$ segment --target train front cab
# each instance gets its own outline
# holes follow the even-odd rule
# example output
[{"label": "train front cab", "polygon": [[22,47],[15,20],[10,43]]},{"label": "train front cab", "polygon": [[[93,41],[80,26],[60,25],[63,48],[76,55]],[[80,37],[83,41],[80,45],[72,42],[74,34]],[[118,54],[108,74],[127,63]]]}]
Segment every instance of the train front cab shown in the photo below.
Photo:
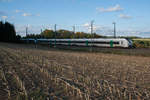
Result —
[{"label": "train front cab", "polygon": [[133,43],[133,41],[131,39],[127,38],[126,39],[128,42],[128,48],[134,48]]}]

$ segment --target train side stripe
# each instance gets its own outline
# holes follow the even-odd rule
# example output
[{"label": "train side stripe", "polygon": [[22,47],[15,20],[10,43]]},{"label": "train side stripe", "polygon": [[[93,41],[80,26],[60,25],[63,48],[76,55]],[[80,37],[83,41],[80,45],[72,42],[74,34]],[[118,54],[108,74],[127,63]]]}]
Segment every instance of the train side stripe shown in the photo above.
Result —
[{"label": "train side stripe", "polygon": [[111,40],[110,43],[110,47],[113,47],[113,40]]},{"label": "train side stripe", "polygon": [[86,46],[88,46],[88,39],[86,42]]}]

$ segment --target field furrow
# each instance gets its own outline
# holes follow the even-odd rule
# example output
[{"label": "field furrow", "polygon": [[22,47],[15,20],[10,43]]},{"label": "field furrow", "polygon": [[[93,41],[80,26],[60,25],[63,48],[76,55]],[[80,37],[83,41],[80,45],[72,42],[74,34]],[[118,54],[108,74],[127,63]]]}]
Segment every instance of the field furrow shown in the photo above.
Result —
[{"label": "field furrow", "polygon": [[70,52],[54,50],[42,49],[35,48],[28,46],[26,49],[26,46],[14,44],[8,45],[10,44],[2,44],[0,47],[0,89],[0,98],[15,100],[23,100],[27,99],[32,100],[61,100],[65,99],[72,100],[104,100],[102,99],[109,100],[140,100],[144,99],[146,100],[150,99],[150,61],[149,57],[132,56],[118,55],[110,54],[94,53],[74,52]]}]

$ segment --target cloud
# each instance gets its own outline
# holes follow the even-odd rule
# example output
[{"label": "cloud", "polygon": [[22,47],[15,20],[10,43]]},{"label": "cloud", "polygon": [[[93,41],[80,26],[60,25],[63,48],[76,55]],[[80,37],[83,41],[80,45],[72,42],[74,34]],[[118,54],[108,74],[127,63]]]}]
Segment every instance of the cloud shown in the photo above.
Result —
[{"label": "cloud", "polygon": [[[140,29],[134,29],[130,28],[132,29],[126,29],[122,30],[124,29],[119,30],[119,28],[116,32],[116,35],[119,36],[132,36],[145,37],[150,37],[150,30],[144,31]],[[101,27],[101,29],[95,31],[97,34],[105,36],[114,36],[114,31],[112,27]]]},{"label": "cloud", "polygon": [[16,14],[17,13],[23,12],[20,10],[15,10]]},{"label": "cloud", "polygon": [[6,20],[8,18],[8,14],[6,12],[2,11],[0,11],[0,16],[2,20]]},{"label": "cloud", "polygon": [[89,27],[91,25],[88,23],[86,23],[81,26],[85,27]]},{"label": "cloud", "polygon": [[[93,25],[93,31],[96,32],[99,30],[102,30],[104,27],[103,26]],[[89,23],[84,23],[86,24],[81,25],[88,30],[89,33],[91,30],[91,24]]]},{"label": "cloud", "polygon": [[40,16],[40,14],[34,14],[28,13],[24,13],[21,15],[25,17],[30,16]]},{"label": "cloud", "polygon": [[124,9],[122,8],[121,7],[121,6],[117,4],[118,5],[113,6],[115,7],[111,7],[104,9],[106,8],[97,8],[95,9],[99,12],[113,12],[122,11]]},{"label": "cloud", "polygon": [[40,16],[40,14],[37,14],[27,13],[22,10],[20,10],[16,9],[15,12],[16,13],[18,13],[25,17],[30,16]]},{"label": "cloud", "polygon": [[22,16],[27,17],[28,16],[32,16],[32,14],[28,13],[23,13]]},{"label": "cloud", "polygon": [[126,19],[131,19],[132,17],[128,15],[122,14],[121,15],[120,13],[119,18]]},{"label": "cloud", "polygon": [[0,0],[0,2],[8,2],[13,0]]},{"label": "cloud", "polygon": [[35,16],[40,16],[40,14],[36,14]]},{"label": "cloud", "polygon": [[6,13],[2,11],[0,11],[0,15],[6,15]]},{"label": "cloud", "polygon": [[2,16],[3,21],[4,20],[8,18],[8,16]]}]

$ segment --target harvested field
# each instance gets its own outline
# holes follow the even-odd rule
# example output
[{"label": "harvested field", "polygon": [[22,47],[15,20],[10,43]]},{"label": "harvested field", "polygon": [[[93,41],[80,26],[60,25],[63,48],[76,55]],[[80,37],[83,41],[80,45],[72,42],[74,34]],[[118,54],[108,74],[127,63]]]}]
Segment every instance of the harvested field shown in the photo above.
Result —
[{"label": "harvested field", "polygon": [[132,40],[139,41],[150,41],[150,39],[148,38],[143,39],[145,38],[137,38]]},{"label": "harvested field", "polygon": [[35,49],[33,45],[10,44],[4,43],[0,43],[0,100],[52,100],[113,100],[150,100],[150,57],[135,56],[119,55],[112,54],[75,52],[60,51],[58,50],[45,48]]}]

